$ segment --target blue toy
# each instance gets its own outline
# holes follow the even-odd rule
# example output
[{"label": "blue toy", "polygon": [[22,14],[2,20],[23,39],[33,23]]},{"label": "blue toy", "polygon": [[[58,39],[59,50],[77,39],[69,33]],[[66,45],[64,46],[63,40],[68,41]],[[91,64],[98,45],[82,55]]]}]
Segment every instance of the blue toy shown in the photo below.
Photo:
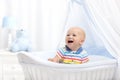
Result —
[{"label": "blue toy", "polygon": [[26,31],[22,29],[18,30],[17,30],[16,34],[16,38],[12,43],[10,49],[10,51],[14,52],[23,51],[27,51],[27,52],[32,50],[31,45],[31,43],[28,37],[28,35]]}]

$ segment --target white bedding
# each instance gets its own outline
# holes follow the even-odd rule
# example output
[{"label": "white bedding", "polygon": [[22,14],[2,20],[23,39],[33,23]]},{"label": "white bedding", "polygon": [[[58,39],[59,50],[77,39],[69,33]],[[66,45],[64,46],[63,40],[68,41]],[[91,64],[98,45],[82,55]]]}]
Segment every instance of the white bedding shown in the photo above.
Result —
[{"label": "white bedding", "polygon": [[[66,64],[56,63],[48,61],[48,58],[51,58],[55,56],[55,53],[53,52],[32,52],[30,53],[22,52],[18,55],[21,55],[29,57],[29,58],[34,60],[30,61],[32,60],[24,60],[24,63],[37,64],[42,64],[47,66],[56,67],[65,67],[63,68],[67,67],[65,68],[72,67],[77,67],[75,68],[80,67],[89,67],[102,65],[106,65],[111,64],[111,65],[116,63],[116,61],[117,60],[106,57],[97,55],[89,55],[89,59],[90,59],[87,63],[79,64]],[[25,59],[24,56],[23,58]]]}]

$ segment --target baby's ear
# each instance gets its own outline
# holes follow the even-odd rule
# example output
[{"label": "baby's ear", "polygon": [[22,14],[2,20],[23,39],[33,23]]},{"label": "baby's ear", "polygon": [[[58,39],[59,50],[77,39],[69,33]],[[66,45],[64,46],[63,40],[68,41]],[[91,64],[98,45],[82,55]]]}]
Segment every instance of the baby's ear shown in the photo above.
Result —
[{"label": "baby's ear", "polygon": [[84,42],[84,40],[81,40],[80,42],[81,46]]}]

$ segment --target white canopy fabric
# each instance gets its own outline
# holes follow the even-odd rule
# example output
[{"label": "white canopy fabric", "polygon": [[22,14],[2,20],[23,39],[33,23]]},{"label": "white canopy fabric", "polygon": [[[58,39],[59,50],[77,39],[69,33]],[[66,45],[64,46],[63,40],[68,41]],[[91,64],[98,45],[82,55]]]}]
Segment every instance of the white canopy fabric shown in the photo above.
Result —
[{"label": "white canopy fabric", "polygon": [[[68,18],[66,22],[64,35],[65,35],[68,28],[72,26],[78,26],[82,27],[86,31],[87,37],[85,44],[83,45],[92,55],[92,51],[96,54],[100,54],[109,56],[110,53],[113,57],[119,59],[120,55],[120,50],[119,52],[120,46],[120,42],[119,44],[120,38],[120,26],[119,28],[120,22],[119,24],[120,18],[120,9],[117,5],[114,0],[95,0],[71,0],[68,12],[69,17],[68,15],[67,19]],[[98,51],[105,51],[105,53],[101,52],[101,53]],[[64,41],[64,38],[63,39]]]},{"label": "white canopy fabric", "polygon": [[120,18],[120,7],[118,3],[118,1],[114,0],[71,0],[69,7],[70,10],[69,10],[68,14],[69,16],[66,22],[67,22],[65,27],[65,34],[67,30],[67,29],[72,26],[79,26],[83,28],[86,31],[87,37],[85,44],[82,46],[87,49],[87,51],[91,54],[103,55],[106,56],[111,57],[111,54],[118,62],[118,69],[115,71],[117,71],[115,75],[115,79],[113,80],[119,80],[120,78],[118,75],[120,74],[120,40],[120,22],[119,24]]}]

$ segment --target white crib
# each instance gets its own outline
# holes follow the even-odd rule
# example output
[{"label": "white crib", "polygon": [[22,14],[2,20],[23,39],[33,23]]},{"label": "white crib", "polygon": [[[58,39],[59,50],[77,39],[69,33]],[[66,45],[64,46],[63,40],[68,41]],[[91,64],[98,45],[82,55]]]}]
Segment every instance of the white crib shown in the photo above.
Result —
[{"label": "white crib", "polygon": [[88,58],[90,58],[90,61],[86,63],[82,64],[61,64],[47,61],[47,59],[54,56],[55,54],[52,52],[40,52],[28,53],[22,52],[18,54],[18,57],[20,62],[23,67],[26,79],[27,80],[114,80],[115,71],[117,66],[117,61],[115,59],[111,59],[106,57],[94,55],[92,55]]}]

